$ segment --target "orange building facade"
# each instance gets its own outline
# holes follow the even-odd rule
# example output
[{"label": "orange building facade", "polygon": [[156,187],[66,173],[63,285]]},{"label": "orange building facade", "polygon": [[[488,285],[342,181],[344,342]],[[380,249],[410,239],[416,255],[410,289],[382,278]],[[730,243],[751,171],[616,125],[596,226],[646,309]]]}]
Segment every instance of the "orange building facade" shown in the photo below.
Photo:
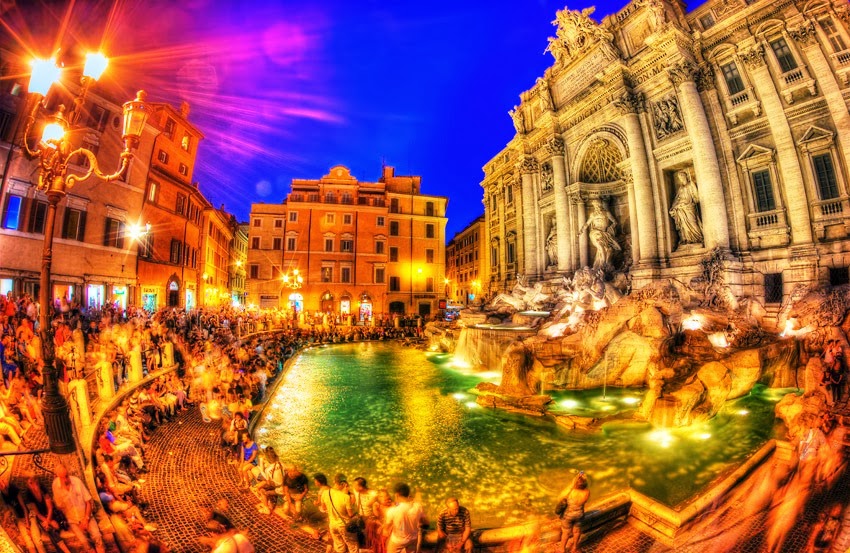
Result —
[{"label": "orange building facade", "polygon": [[136,303],[149,310],[165,307],[183,307],[190,309],[199,305],[199,284],[203,271],[204,258],[201,249],[204,209],[209,206],[192,177],[199,142],[204,136],[188,121],[189,107],[185,102],[178,111],[168,104],[152,104],[153,110],[149,122],[159,130],[151,155],[142,210],[141,221],[150,224],[150,232],[144,239],[139,251],[138,274],[140,296]]},{"label": "orange building facade", "polygon": [[429,315],[436,312],[445,276],[445,253],[446,197],[421,194],[419,176],[396,176],[393,167],[384,167],[378,182],[359,182],[344,166],[337,166],[319,180],[294,179],[292,191],[281,204],[253,204],[249,225],[247,302],[262,307],[278,307],[301,311],[337,314],[362,321],[390,314]]}]

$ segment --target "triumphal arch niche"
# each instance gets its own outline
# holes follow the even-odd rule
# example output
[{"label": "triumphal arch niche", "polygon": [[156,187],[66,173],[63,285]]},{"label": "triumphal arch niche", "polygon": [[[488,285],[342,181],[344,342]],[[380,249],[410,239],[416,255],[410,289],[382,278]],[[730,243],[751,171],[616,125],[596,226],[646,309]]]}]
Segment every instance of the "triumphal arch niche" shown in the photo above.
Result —
[{"label": "triumphal arch niche", "polygon": [[585,266],[602,269],[610,280],[620,273],[630,275],[633,289],[658,278],[675,278],[686,283],[700,276],[705,258],[720,259],[725,281],[740,295],[750,295],[776,307],[797,283],[850,281],[850,179],[846,178],[850,162],[850,40],[848,8],[845,0],[774,1],[710,0],[688,13],[683,3],[670,0],[636,0],[600,20],[594,18],[594,9],[557,11],[554,21],[555,36],[540,40],[554,61],[508,113],[516,135],[484,168],[485,211],[491,291],[509,290],[518,272],[535,281],[568,276]]}]

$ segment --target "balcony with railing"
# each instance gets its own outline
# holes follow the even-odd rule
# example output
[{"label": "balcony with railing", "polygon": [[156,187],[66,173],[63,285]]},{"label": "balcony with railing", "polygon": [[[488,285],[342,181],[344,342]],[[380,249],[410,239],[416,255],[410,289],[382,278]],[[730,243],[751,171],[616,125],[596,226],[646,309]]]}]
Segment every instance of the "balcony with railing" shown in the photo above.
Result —
[{"label": "balcony with railing", "polygon": [[810,95],[814,97],[817,93],[817,84],[815,80],[811,78],[808,71],[805,66],[802,65],[785,72],[780,77],[782,85],[781,93],[788,103],[793,103],[794,99],[793,97],[794,93],[803,90],[807,90]]},{"label": "balcony with railing", "polygon": [[846,238],[850,229],[850,203],[848,203],[848,196],[841,196],[839,197],[815,201],[811,203],[811,210],[812,222],[815,234],[820,241]]},{"label": "balcony with railing", "polygon": [[845,85],[850,84],[850,49],[845,49],[845,50],[831,54],[830,57],[837,76]]},{"label": "balcony with railing", "polygon": [[741,91],[726,98],[726,115],[729,121],[733,125],[737,125],[741,115],[747,112],[752,112],[753,116],[757,117],[761,115],[761,102],[757,100],[754,91],[752,87],[748,87]]},{"label": "balcony with railing", "polygon": [[789,229],[786,221],[785,208],[773,210],[757,212],[748,214],[748,235],[753,249],[760,249],[764,248],[784,246],[788,244],[790,239]]}]

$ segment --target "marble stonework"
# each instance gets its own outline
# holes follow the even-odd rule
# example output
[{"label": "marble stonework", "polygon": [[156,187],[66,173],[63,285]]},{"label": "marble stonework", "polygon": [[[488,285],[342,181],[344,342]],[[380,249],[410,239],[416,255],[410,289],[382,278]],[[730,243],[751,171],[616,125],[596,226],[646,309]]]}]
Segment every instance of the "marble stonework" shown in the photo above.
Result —
[{"label": "marble stonework", "polygon": [[[594,242],[581,229],[586,225],[594,202],[600,199],[616,222],[611,230],[619,248],[611,248],[607,278],[625,274],[635,290],[658,278],[675,278],[687,283],[700,273],[702,260],[718,247],[724,254],[725,279],[736,296],[748,296],[775,311],[796,284],[826,283],[846,275],[850,260],[848,188],[850,184],[850,38],[846,0],[807,3],[711,0],[688,13],[682,4],[664,0],[634,0],[616,13],[597,19],[592,9],[557,11],[547,48],[554,61],[510,111],[517,131],[513,139],[484,166],[485,243],[487,295],[510,291],[519,273],[533,281],[566,277],[598,258]],[[682,232],[673,216],[679,180],[694,183],[688,223]]]}]

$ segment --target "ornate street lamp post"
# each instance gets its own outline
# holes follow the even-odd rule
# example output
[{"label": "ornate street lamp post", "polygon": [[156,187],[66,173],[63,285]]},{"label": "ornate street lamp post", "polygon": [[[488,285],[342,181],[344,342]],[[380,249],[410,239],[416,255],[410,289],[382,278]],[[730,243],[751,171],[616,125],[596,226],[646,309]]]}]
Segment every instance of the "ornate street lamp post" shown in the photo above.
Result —
[{"label": "ornate street lamp post", "polygon": [[[51,277],[52,252],[57,205],[77,182],[84,181],[93,175],[107,182],[122,178],[133,156],[132,152],[138,145],[149,112],[144,91],[138,91],[136,99],[123,105],[124,122],[123,131],[124,148],[120,155],[120,166],[114,173],[105,174],[100,171],[95,154],[86,148],[72,148],[67,132],[77,124],[89,88],[102,74],[108,62],[102,54],[88,54],[81,81],[81,90],[74,100],[74,111],[66,119],[64,105],[50,116],[35,149],[30,148],[28,140],[39,115],[46,109],[44,101],[52,84],[59,80],[60,70],[53,60],[35,60],[28,90],[33,103],[22,140],[23,148],[30,159],[38,160],[40,170],[37,188],[46,194],[48,202],[44,231],[44,240],[39,295],[41,308],[39,318],[39,333],[42,344],[44,392],[41,402],[50,449],[53,453],[62,454],[72,453],[76,448],[72,430],[68,403],[59,390],[51,323],[52,306]],[[69,163],[77,155],[83,155],[89,162],[89,169],[83,174],[68,174]]]}]

